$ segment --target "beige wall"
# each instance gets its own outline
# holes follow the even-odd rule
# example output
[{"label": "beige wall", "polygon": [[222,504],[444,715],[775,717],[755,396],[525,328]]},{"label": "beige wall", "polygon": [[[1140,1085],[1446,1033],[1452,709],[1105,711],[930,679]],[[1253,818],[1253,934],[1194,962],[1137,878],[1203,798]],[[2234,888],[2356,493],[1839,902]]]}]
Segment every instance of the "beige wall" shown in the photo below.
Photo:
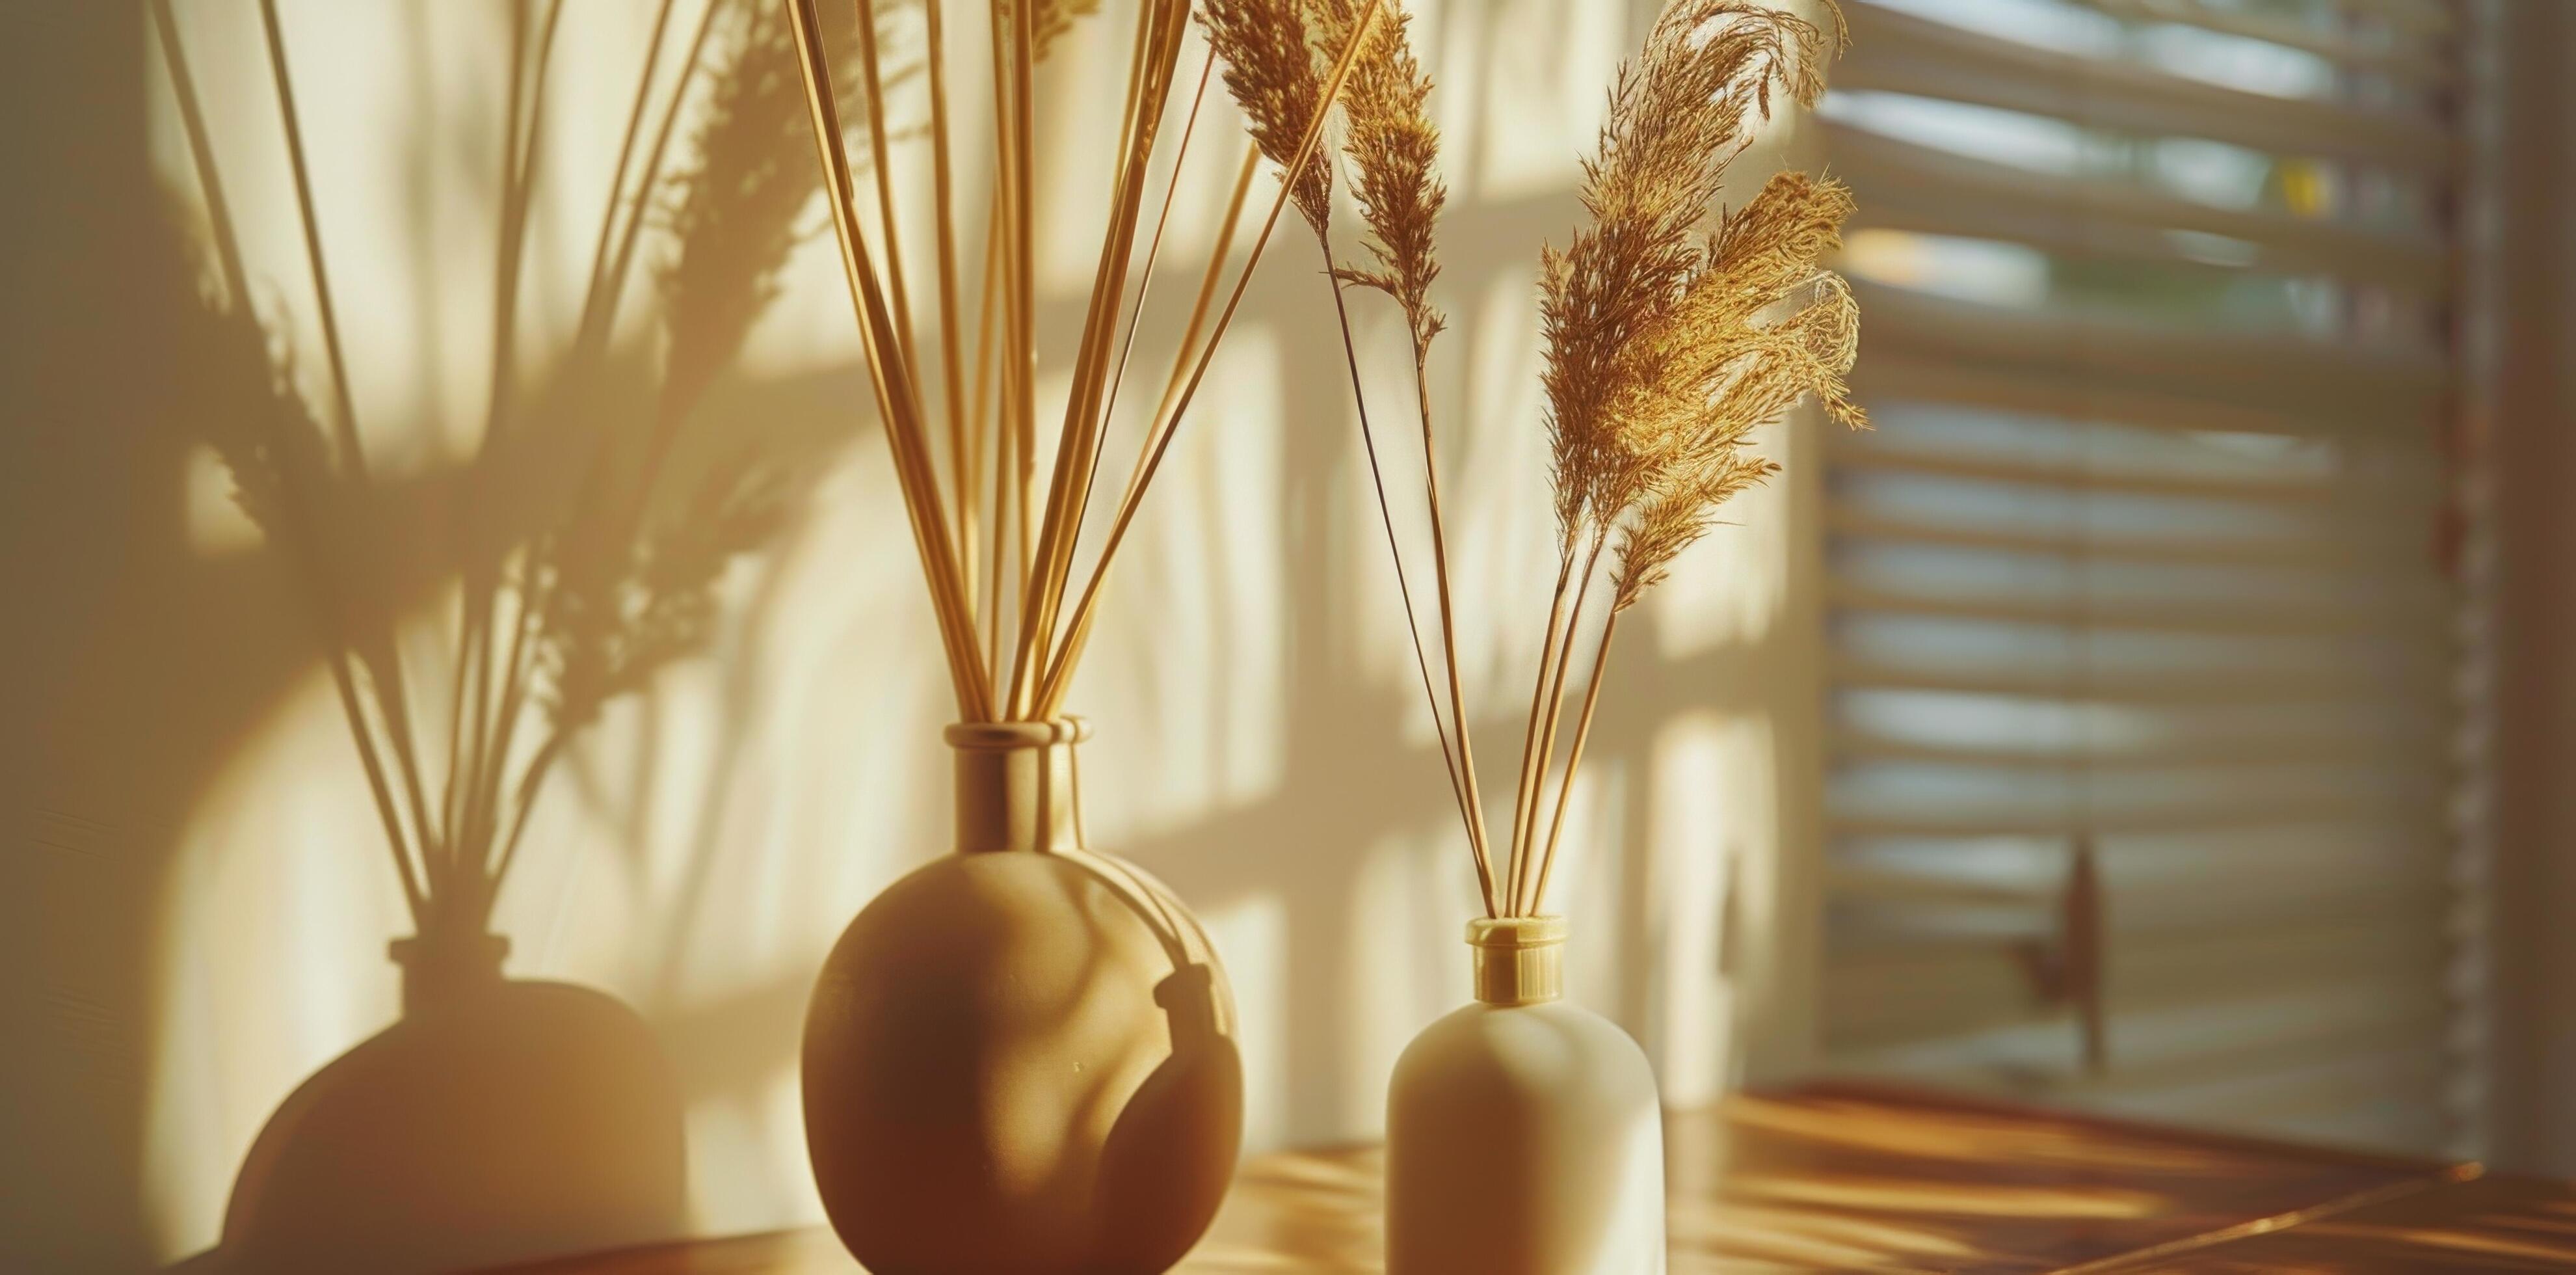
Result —
[{"label": "beige wall", "polygon": [[[188,277],[155,183],[194,198],[156,60],[129,6],[60,4],[7,45],[7,414],[0,501],[11,578],[0,598],[0,814],[0,1267],[104,1269],[185,1255],[210,1243],[247,1144],[293,1085],[394,1018],[396,985],[383,945],[408,927],[292,583],[234,514],[154,356]],[[1241,1001],[1255,1146],[1372,1134],[1396,1050],[1465,991],[1458,932],[1474,893],[1400,632],[1310,245],[1283,233],[1129,551],[1072,703],[1098,725],[1086,766],[1093,837],[1163,875],[1210,924]],[[748,433],[814,471],[811,497],[783,543],[732,576],[716,646],[608,717],[552,789],[499,911],[517,976],[573,980],[620,996],[657,1029],[685,1091],[693,1230],[731,1232],[816,1221],[798,1124],[794,1053],[807,980],[835,933],[877,888],[943,845],[946,691],[882,442],[871,425],[828,238],[818,236],[698,428]],[[1676,1101],[1800,1066],[1810,1053],[1818,671],[1812,435],[1774,437],[1790,477],[1745,501],[1622,638],[1557,901],[1576,919],[1575,991],[1643,1037]],[[387,479],[381,510],[419,533],[377,567],[409,601],[406,642],[424,664],[440,659],[456,587],[453,526],[485,377],[498,4],[285,4],[367,439]],[[1489,754],[1508,755],[1536,641],[1545,546],[1532,285],[1538,242],[1575,224],[1571,187],[1613,69],[1648,7],[1571,0],[1426,2],[1415,39],[1436,79],[1453,197],[1434,388],[1460,441],[1448,454],[1469,689]],[[531,262],[530,361],[567,326],[648,6],[569,4]],[[290,315],[309,394],[322,367],[248,0],[181,5],[265,309]],[[1233,163],[1221,146],[1185,181],[1174,252],[1203,254]],[[1044,321],[1073,323],[1086,222],[1060,221]],[[1097,135],[1099,95],[1069,94],[1045,125],[1056,148]],[[1098,27],[1067,48],[1067,78],[1105,75]],[[1052,207],[1098,206],[1068,165],[1048,192]],[[1371,313],[1361,337],[1393,373],[1396,327]],[[1202,138],[1234,144],[1230,110]]]}]

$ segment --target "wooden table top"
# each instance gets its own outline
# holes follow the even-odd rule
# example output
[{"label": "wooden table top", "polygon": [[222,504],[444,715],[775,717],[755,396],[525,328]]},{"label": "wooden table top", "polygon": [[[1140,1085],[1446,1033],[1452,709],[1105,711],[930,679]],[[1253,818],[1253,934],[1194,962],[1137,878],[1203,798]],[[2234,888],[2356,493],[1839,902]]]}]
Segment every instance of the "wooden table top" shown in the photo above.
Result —
[{"label": "wooden table top", "polygon": [[[1876,1087],[1822,1085],[1734,1096],[1709,1111],[1675,1115],[1668,1128],[1672,1273],[1825,1270],[1976,1272],[2064,1271],[2516,1271],[2576,1269],[2576,1186],[2552,1181],[2482,1174],[2476,1165],[2376,1156],[2185,1132]],[[1181,1274],[1380,1271],[1380,1151],[1372,1146],[1265,1155],[1248,1162],[1206,1239],[1178,1269]],[[514,1268],[521,1275],[848,1275],[859,1270],[826,1229],[659,1246]]]}]

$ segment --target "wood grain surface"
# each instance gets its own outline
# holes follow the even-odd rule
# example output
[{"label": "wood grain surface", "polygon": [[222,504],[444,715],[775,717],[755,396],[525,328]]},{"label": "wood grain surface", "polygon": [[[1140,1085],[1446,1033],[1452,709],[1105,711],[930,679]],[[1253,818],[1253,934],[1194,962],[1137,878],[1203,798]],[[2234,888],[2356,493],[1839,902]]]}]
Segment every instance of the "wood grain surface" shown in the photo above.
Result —
[{"label": "wood grain surface", "polygon": [[[2565,1183],[2482,1175],[2476,1166],[2238,1139],[1884,1088],[1833,1084],[1735,1095],[1714,1109],[1674,1115],[1667,1130],[1673,1274],[1797,1270],[1984,1272],[2059,1271],[2516,1271],[2576,1269],[2576,1192]],[[1178,1270],[1184,1274],[1380,1271],[1380,1150],[1357,1146],[1267,1155],[1248,1161],[1210,1234]],[[816,1229],[651,1247],[512,1268],[521,1275],[848,1275],[859,1270],[827,1229]]]}]

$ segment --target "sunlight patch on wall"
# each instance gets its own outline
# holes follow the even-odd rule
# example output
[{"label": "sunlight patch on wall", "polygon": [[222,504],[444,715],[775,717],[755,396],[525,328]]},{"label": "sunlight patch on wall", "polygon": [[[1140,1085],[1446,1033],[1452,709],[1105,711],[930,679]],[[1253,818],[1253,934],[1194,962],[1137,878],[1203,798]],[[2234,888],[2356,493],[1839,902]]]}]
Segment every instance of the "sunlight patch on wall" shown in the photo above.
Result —
[{"label": "sunlight patch on wall", "polygon": [[1284,1146],[1288,1115],[1284,1095],[1292,1062],[1287,1011],[1290,979],[1303,975],[1295,966],[1285,906],[1274,896],[1260,896],[1197,912],[1202,925],[1225,966],[1237,1012],[1235,1039],[1241,1054],[1244,1078],[1243,1144],[1248,1155]]},{"label": "sunlight patch on wall", "polygon": [[1574,184],[1577,157],[1591,152],[1607,109],[1608,89],[1629,42],[1626,23],[1600,20],[1606,14],[1591,7],[1536,0],[1491,0],[1485,3],[1453,3],[1445,7],[1441,53],[1433,72],[1447,95],[1439,120],[1444,128],[1460,127],[1449,153],[1474,159],[1465,172],[1452,174],[1460,192],[1484,201],[1551,195]]},{"label": "sunlight patch on wall", "polygon": [[1349,938],[1341,959],[1340,1001],[1350,1021],[1345,1047],[1329,1064],[1337,1070],[1342,1110],[1335,1115],[1334,1126],[1375,1137],[1383,1132],[1388,1079],[1401,1052],[1426,1025],[1470,1000],[1471,970],[1463,928],[1475,912],[1472,872],[1460,872],[1468,856],[1454,822],[1417,832],[1395,833],[1376,838],[1356,865],[1345,905]]},{"label": "sunlight patch on wall", "polygon": [[696,1229],[721,1232],[771,1230],[817,1224],[824,1219],[800,1138],[783,1142],[777,1135],[782,1128],[802,1129],[801,1091],[796,1060],[792,1055],[778,1061],[762,1084],[722,1102],[692,1104],[687,1120],[690,1192]]},{"label": "sunlight patch on wall", "polygon": [[317,669],[301,679],[210,786],[174,857],[156,963],[164,990],[152,1036],[159,1042],[145,1109],[147,1212],[163,1255],[179,1257],[212,1243],[242,1157],[274,1107],[306,1076],[393,1017],[400,981],[384,945],[410,927],[325,675]]},{"label": "sunlight patch on wall", "polygon": [[1443,440],[1442,451],[1461,672],[1471,704],[1509,705],[1517,695],[1525,704],[1530,670],[1536,665],[1556,557],[1544,425],[1544,395],[1538,379],[1543,355],[1535,306],[1537,245],[1524,244],[1479,272],[1487,281],[1473,294],[1453,288],[1460,331],[1446,337],[1453,369],[1444,375],[1435,365],[1432,384]]},{"label": "sunlight patch on wall", "polygon": [[[1307,539],[1346,587],[1347,619],[1337,627],[1331,659],[1338,677],[1397,707],[1407,745],[1436,756],[1437,740],[1413,642],[1418,641],[1438,685],[1441,632],[1427,512],[1418,496],[1424,481],[1419,420],[1410,390],[1412,369],[1401,314],[1370,292],[1352,291],[1355,336],[1388,504],[1382,514],[1359,438],[1358,415],[1346,379],[1317,377],[1303,387],[1314,403],[1300,426],[1332,444],[1335,461],[1321,503],[1326,515]],[[1406,637],[1407,616],[1382,519],[1391,519],[1404,555],[1405,586],[1410,590],[1415,635]],[[1440,422],[1442,444],[1455,445],[1454,422]],[[1434,361],[1444,363],[1442,344],[1434,344]]]},{"label": "sunlight patch on wall", "polygon": [[[1085,86],[1124,84],[1133,28],[1131,9],[1072,24],[1051,46],[1039,77],[1041,97],[1033,116],[1036,129],[1034,206],[1041,211],[1038,222],[1036,286],[1042,295],[1087,296],[1098,260],[1116,165],[1110,141],[1121,133],[1124,97],[1115,91],[1065,91]],[[1195,70],[1204,48],[1193,22],[1189,47],[1183,50],[1172,95],[1183,99],[1195,83]],[[977,52],[987,47],[979,30],[963,40],[951,34],[951,46]],[[1073,215],[1049,214],[1046,210],[1073,210]]]},{"label": "sunlight patch on wall", "polygon": [[1781,854],[1772,731],[1764,718],[1693,713],[1666,722],[1653,736],[1651,801],[1644,832],[1652,876],[1653,924],[1663,938],[1647,1041],[1668,1105],[1687,1106],[1711,1100],[1733,1080],[1743,1049],[1734,1038],[1736,970],[1728,966],[1729,955],[1763,951],[1774,862]]},{"label": "sunlight patch on wall", "polygon": [[[491,367],[501,139],[507,5],[358,6],[287,0],[279,11],[313,185],[314,202],[361,432],[378,472],[402,473],[467,454],[484,431]],[[307,400],[321,410],[331,401],[330,372],[264,38],[251,5],[174,5],[259,313],[287,339],[289,363]],[[652,13],[640,5],[568,12],[558,40],[540,147],[543,168],[527,231],[518,348],[523,371],[560,346],[578,319],[600,210]],[[164,187],[203,224],[203,199],[171,94],[156,62],[151,80],[153,153]],[[673,25],[694,21],[699,4],[681,3]],[[209,247],[199,254],[210,277],[215,260]]]},{"label": "sunlight patch on wall", "polygon": [[[1790,492],[1796,475],[1783,472],[1762,485],[1731,498],[1720,510],[1709,534],[1682,554],[1667,580],[1636,609],[1652,619],[1653,647],[1664,659],[1681,660],[1725,649],[1751,650],[1773,635],[1789,599],[1796,548],[1808,529],[1797,521]],[[1788,468],[1822,463],[1820,449],[1805,443],[1838,426],[1817,422],[1802,426],[1794,420],[1756,429],[1751,450]]]},{"label": "sunlight patch on wall", "polygon": [[877,430],[860,361],[863,357],[837,242],[827,233],[805,237],[795,246],[779,276],[780,291],[752,328],[733,370],[745,378],[774,378],[837,371],[859,371],[842,389],[849,412],[872,431]]},{"label": "sunlight patch on wall", "polygon": [[[1548,895],[1548,910],[1567,918],[1569,933],[1564,975],[1568,996],[1618,1020],[1630,1017],[1621,992],[1648,966],[1656,934],[1640,925],[1637,856],[1645,849],[1633,839],[1628,812],[1632,789],[1625,760],[1615,755],[1589,755],[1569,810]],[[1634,1034],[1642,1024],[1623,1020],[1622,1025]],[[1543,821],[1535,834],[1543,843],[1547,827]]]},{"label": "sunlight patch on wall", "polygon": [[191,449],[184,472],[182,500],[189,548],[203,558],[223,557],[257,549],[263,541],[259,528],[243,512],[235,499],[235,483],[229,470],[212,447],[202,445]]},{"label": "sunlight patch on wall", "polygon": [[[1280,344],[1267,324],[1238,322],[1229,333],[1166,459],[1150,505],[1140,513],[1104,594],[1101,617],[1067,708],[1095,721],[1096,741],[1086,747],[1086,814],[1106,846],[1120,846],[1122,828],[1145,835],[1226,807],[1247,805],[1275,790],[1283,774],[1284,597],[1298,571],[1279,482],[1287,447]],[[1084,541],[1104,544],[1111,511],[1102,510]]]}]

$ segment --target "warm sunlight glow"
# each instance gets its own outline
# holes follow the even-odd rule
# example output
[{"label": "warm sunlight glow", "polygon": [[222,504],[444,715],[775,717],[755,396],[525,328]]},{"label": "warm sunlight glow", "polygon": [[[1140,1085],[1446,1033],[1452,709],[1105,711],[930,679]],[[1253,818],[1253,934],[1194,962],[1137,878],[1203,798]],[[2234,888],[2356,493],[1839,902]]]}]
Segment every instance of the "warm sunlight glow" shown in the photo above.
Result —
[{"label": "warm sunlight glow", "polygon": [[[1466,999],[1473,880],[1395,607],[1312,237],[1283,225],[1126,548],[1069,706],[1098,729],[1082,756],[1090,838],[1164,879],[1202,918],[1236,985],[1250,1150],[1376,1134],[1392,1058],[1425,1023]],[[512,978],[578,984],[631,1008],[667,1054],[684,1112],[688,1227],[711,1234],[820,1221],[799,1112],[798,1035],[816,969],[849,918],[893,878],[946,848],[952,700],[883,435],[872,418],[831,236],[802,241],[743,353],[698,408],[693,429],[765,441],[809,483],[784,533],[722,577],[709,647],[611,706],[555,772],[494,916]],[[273,590],[278,669],[203,674],[257,688],[218,753],[191,759],[189,813],[162,883],[144,1139],[157,1251],[174,1260],[212,1245],[251,1142],[300,1082],[398,1017],[400,980],[385,945],[411,931],[346,727],[291,591]],[[1719,964],[1783,897],[1794,774],[1773,767],[1777,714],[1814,712],[1813,667],[1764,663],[1803,635],[1790,546],[1812,539],[1813,504],[1782,484],[1747,498],[1630,621],[1577,790],[1551,901],[1574,920],[1568,986],[1643,1040],[1676,1100],[1701,1101],[1745,1065],[1735,980],[1774,976]],[[446,668],[457,605],[453,480],[485,420],[504,6],[343,6],[311,0],[283,5],[358,415],[391,508],[419,522],[420,561],[383,565],[408,652],[422,669]],[[1414,29],[1457,160],[1440,289],[1453,324],[1429,371],[1441,399],[1464,670],[1483,749],[1508,776],[1550,554],[1533,293],[1541,240],[1563,241],[1580,214],[1571,196],[1618,58],[1642,33],[1626,6],[1420,2]],[[652,6],[566,5],[543,134],[518,354],[532,379],[571,330]],[[279,326],[307,402],[324,403],[329,381],[253,5],[178,6],[261,312]],[[1138,432],[1242,153],[1234,107],[1213,87],[1176,203],[1160,297],[1110,436]],[[1040,164],[1043,205],[1071,210],[1041,237],[1039,320],[1049,332],[1037,398],[1059,406],[1104,195],[1097,166]],[[1041,132],[1071,148],[1101,134],[1116,96],[1069,91],[1125,54],[1113,19],[1069,38]],[[274,566],[211,459],[173,490],[193,551],[224,566]],[[155,83],[155,161],[201,237],[205,219],[168,87]],[[639,286],[625,303],[635,359],[658,358]],[[1419,482],[1419,447],[1396,429],[1390,481]],[[1409,415],[1409,368],[1388,367],[1385,412]],[[1395,332],[1378,299],[1354,301],[1361,329]],[[1805,464],[1804,421],[1765,449]],[[1194,31],[1180,58],[1193,88],[1203,49]],[[444,707],[444,673],[411,693]]]}]

